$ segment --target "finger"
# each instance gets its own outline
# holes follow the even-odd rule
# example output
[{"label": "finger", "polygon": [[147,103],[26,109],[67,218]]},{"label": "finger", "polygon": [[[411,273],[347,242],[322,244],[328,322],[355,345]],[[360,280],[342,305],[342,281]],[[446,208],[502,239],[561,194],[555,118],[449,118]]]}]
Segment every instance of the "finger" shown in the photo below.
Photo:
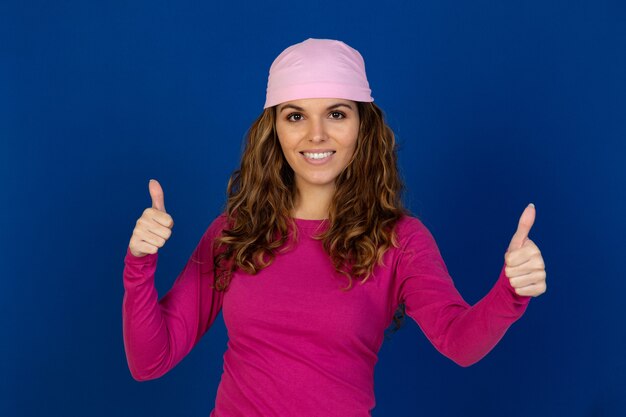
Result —
[{"label": "finger", "polygon": [[153,222],[157,224],[171,229],[174,224],[173,218],[168,214],[153,208],[148,208],[144,210],[142,217],[138,220],[145,222],[146,229],[154,226]]},{"label": "finger", "polygon": [[148,231],[154,235],[158,236],[160,238],[167,240],[171,235],[171,229],[167,227],[163,226],[154,226],[148,229]]},{"label": "finger", "polygon": [[523,246],[519,249],[513,250],[506,252],[504,257],[507,267],[516,267],[524,264],[531,260],[541,257],[541,253],[538,247],[534,243],[531,239],[527,239]]},{"label": "finger", "polygon": [[515,288],[515,292],[519,295],[524,296],[531,296],[535,297],[540,295],[546,292],[547,288],[545,281],[529,285],[525,287],[519,288]]},{"label": "finger", "polygon": [[147,254],[156,254],[159,248],[157,246],[147,243],[144,241],[140,241],[140,242],[136,244],[136,248],[141,252]]},{"label": "finger", "polygon": [[148,231],[141,236],[141,240],[147,243],[155,246],[160,248],[161,246],[162,248],[166,241],[167,240],[162,237],[156,234],[151,231]]},{"label": "finger", "polygon": [[513,250],[521,248],[528,237],[530,231],[535,221],[536,211],[533,203],[530,203],[526,208],[522,214],[519,220],[517,229],[510,242],[508,250]]},{"label": "finger", "polygon": [[523,288],[523,287],[536,284],[546,280],[546,275],[545,271],[534,271],[534,272],[527,274],[510,278],[509,281],[512,287],[517,288]]},{"label": "finger", "polygon": [[525,276],[533,272],[533,270],[530,270],[525,268],[513,267],[505,266],[505,275],[510,279],[516,278],[518,277]]},{"label": "finger", "polygon": [[[160,225],[169,229],[173,227],[174,223],[172,217],[166,213],[157,212],[152,218],[156,222]],[[158,215],[161,214],[163,215]]]},{"label": "finger", "polygon": [[129,243],[129,247],[132,253],[136,256],[144,256],[147,254],[156,253],[158,247],[149,243],[145,242],[140,234],[136,234],[131,237],[131,239]]},{"label": "finger", "polygon": [[162,212],[166,212],[164,202],[164,196],[162,188],[157,180],[151,179],[149,183],[149,190],[152,201],[152,207]]},{"label": "finger", "polygon": [[516,267],[505,266],[505,275],[509,278],[513,278],[526,275],[532,273],[539,271],[545,271],[545,267],[542,263],[535,260],[531,260],[531,261]]},{"label": "finger", "polygon": [[507,277],[512,278],[529,274],[538,271],[545,271],[545,265],[542,257],[534,257],[522,264],[517,266],[513,266],[505,265],[505,273]]}]

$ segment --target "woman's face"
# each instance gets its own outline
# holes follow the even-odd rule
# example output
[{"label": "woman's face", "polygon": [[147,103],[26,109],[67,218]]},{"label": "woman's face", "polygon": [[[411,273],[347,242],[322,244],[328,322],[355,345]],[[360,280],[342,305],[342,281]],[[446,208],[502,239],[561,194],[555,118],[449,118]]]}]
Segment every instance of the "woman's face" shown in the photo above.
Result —
[{"label": "woman's face", "polygon": [[281,147],[287,161],[294,171],[296,184],[300,193],[320,187],[334,189],[334,181],[350,161],[355,151],[359,128],[359,116],[356,102],[343,99],[319,98],[295,100],[279,104],[276,110],[276,129]]}]

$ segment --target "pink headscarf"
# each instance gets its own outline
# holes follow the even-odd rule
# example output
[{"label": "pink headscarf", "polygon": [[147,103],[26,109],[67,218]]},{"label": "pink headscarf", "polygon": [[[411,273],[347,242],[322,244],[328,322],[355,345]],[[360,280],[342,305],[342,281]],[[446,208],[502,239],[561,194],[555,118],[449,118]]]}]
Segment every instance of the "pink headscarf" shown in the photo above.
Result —
[{"label": "pink headscarf", "polygon": [[308,98],[340,98],[364,102],[374,102],[366,75],[364,61],[359,52],[341,41],[326,39],[316,39],[310,38],[302,42],[288,47],[275,59],[270,68],[264,109],[287,101]]}]

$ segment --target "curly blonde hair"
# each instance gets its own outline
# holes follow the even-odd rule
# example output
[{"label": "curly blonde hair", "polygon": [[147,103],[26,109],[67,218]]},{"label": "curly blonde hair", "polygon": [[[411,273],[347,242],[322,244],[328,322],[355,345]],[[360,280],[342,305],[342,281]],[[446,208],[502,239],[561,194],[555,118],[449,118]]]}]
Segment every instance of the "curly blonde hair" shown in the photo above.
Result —
[{"label": "curly blonde hair", "polygon": [[[397,220],[406,212],[401,203],[402,184],[397,167],[395,136],[390,127],[386,124],[382,110],[374,103],[357,102],[360,122],[356,148],[352,159],[336,179],[336,190],[329,208],[329,228],[315,238],[320,239],[336,270],[347,277],[348,283],[344,290],[351,289],[354,277],[366,282],[377,263],[381,264],[384,253],[392,246],[398,246],[394,229]],[[250,274],[254,274],[271,264],[278,253],[288,249],[289,231],[296,231],[295,222],[290,215],[294,206],[296,191],[293,171],[284,157],[276,131],[276,106],[264,110],[248,130],[240,168],[233,173],[228,183],[226,208],[227,222],[221,234],[214,241],[215,290],[224,291],[228,288],[233,272],[238,268]]]}]

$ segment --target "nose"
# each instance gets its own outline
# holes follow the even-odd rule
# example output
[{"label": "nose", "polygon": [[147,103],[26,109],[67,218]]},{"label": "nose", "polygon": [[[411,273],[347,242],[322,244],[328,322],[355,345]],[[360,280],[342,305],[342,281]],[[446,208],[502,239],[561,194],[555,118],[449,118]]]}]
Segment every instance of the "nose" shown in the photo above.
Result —
[{"label": "nose", "polygon": [[322,142],[328,139],[325,123],[323,118],[312,118],[310,124],[309,141],[316,143]]}]

